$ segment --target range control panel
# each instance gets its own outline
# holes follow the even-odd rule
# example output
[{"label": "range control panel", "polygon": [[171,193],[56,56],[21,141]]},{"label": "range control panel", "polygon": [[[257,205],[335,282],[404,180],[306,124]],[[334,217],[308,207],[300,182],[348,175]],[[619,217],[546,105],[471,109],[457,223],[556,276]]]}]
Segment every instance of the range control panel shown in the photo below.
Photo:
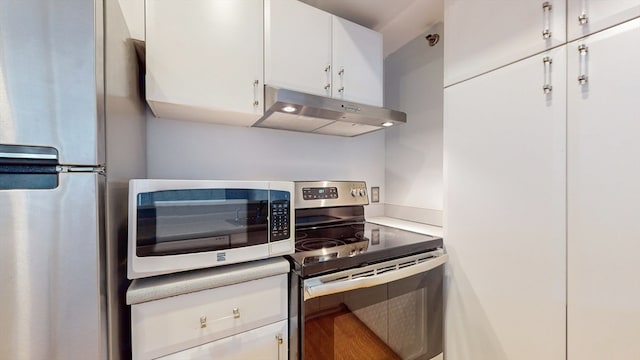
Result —
[{"label": "range control panel", "polygon": [[295,182],[295,209],[323,207],[342,206],[365,205],[369,204],[366,183],[361,181],[315,181],[311,182]]},{"label": "range control panel", "polygon": [[303,188],[302,191],[304,200],[323,199],[334,199],[338,198],[338,191],[337,187],[327,187],[325,188]]}]

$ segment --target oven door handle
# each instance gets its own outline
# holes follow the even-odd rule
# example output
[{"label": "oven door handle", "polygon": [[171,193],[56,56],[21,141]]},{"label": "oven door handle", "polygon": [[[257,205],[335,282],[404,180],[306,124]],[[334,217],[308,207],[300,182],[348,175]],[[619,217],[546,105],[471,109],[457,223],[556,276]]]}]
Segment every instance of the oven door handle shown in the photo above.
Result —
[{"label": "oven door handle", "polygon": [[[314,298],[348,291],[361,288],[365,288],[387,283],[406,278],[417,274],[426,272],[439,266],[447,262],[449,256],[445,253],[426,261],[409,266],[399,268],[379,274],[354,278],[330,280],[328,281],[323,277],[309,279],[304,281],[304,301]],[[330,277],[335,279],[336,275]]]}]

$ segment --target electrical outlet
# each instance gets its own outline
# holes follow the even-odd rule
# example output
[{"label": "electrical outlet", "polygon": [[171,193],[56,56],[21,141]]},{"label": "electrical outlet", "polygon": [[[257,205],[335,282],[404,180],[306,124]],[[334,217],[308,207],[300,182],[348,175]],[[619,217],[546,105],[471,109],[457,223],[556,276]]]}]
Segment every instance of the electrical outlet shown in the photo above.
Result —
[{"label": "electrical outlet", "polygon": [[371,187],[371,202],[374,203],[378,203],[379,201],[379,192],[380,188],[378,187]]}]

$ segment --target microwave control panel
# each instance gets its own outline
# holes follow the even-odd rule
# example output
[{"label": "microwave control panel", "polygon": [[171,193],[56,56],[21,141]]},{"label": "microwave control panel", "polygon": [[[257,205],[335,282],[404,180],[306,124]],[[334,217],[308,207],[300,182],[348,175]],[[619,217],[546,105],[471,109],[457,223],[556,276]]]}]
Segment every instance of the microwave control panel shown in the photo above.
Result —
[{"label": "microwave control panel", "polygon": [[270,216],[271,214],[271,241],[277,241],[287,239],[290,237],[290,200],[272,200],[271,203]]}]

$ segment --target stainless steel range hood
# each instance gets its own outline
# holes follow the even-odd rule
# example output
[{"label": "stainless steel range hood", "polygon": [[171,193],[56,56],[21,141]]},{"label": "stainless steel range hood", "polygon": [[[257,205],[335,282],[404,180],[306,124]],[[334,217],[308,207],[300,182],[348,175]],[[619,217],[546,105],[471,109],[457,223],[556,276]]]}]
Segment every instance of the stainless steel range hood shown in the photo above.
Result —
[{"label": "stainless steel range hood", "polygon": [[406,123],[406,113],[389,109],[356,103],[272,87],[265,86],[264,116],[252,126],[332,135],[347,136],[351,137],[382,129],[382,128]]}]

